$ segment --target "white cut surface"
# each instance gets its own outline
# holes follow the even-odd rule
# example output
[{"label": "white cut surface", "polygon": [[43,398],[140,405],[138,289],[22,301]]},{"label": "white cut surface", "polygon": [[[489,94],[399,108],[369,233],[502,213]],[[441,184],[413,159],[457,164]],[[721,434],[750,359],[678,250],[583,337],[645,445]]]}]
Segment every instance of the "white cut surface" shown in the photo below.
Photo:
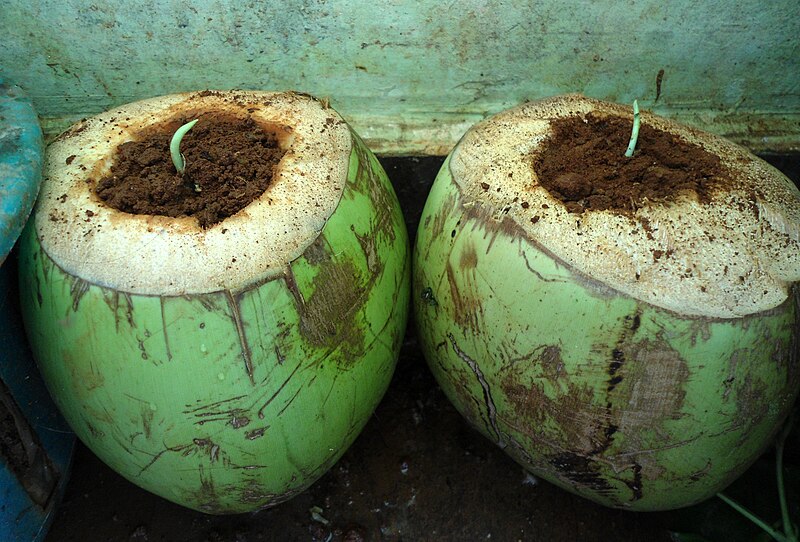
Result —
[{"label": "white cut surface", "polygon": [[[132,103],[76,124],[50,145],[45,156],[44,177],[35,217],[35,228],[44,251],[66,272],[87,281],[130,293],[157,295],[180,295],[237,289],[282,273],[287,263],[298,257],[318,236],[341,199],[347,175],[352,142],[349,128],[336,112],[310,96],[291,92],[232,91],[177,94]],[[109,207],[94,194],[93,185],[109,171],[116,146],[133,139],[139,130],[199,109],[251,117],[257,122],[291,128],[278,138],[286,152],[278,165],[272,182],[263,195],[232,216],[204,230],[195,218],[129,214]]]},{"label": "white cut surface", "polygon": [[800,193],[788,178],[765,162],[728,140],[642,112],[642,123],[672,133],[721,157],[736,181],[714,193],[709,203],[701,203],[693,193],[679,194],[673,203],[649,203],[628,214],[608,210],[571,213],[538,182],[530,157],[551,133],[550,123],[555,119],[592,112],[631,117],[632,109],[572,94],[524,104],[477,123],[461,140],[451,155],[451,175],[461,191],[464,205],[480,205],[489,210],[493,220],[512,219],[525,236],[578,271],[618,291],[660,307],[688,315],[733,318],[774,308],[786,300],[792,284],[800,279]]}]

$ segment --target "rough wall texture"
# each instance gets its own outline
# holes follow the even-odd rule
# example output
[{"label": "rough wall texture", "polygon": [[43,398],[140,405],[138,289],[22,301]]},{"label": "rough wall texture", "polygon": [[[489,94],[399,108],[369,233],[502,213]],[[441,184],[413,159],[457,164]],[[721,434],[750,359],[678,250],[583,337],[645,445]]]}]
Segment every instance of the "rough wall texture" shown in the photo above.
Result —
[{"label": "rough wall texture", "polygon": [[800,9],[794,0],[728,2],[724,0],[663,2],[656,0],[620,3],[609,0],[569,3],[553,0],[514,2],[467,0],[458,2],[385,0],[374,4],[355,0],[289,0],[285,2],[185,1],[123,3],[95,0],[42,0],[33,3],[9,0],[0,17],[0,33],[6,37],[0,51],[0,72],[30,93],[49,133],[55,133],[77,119],[123,103],[160,94],[208,88],[297,89],[332,98],[333,105],[354,124],[374,150],[387,153],[445,153],[472,122],[522,101],[568,92],[582,92],[592,97],[625,102],[638,98],[644,107],[734,139],[756,150],[796,150],[800,148]]}]

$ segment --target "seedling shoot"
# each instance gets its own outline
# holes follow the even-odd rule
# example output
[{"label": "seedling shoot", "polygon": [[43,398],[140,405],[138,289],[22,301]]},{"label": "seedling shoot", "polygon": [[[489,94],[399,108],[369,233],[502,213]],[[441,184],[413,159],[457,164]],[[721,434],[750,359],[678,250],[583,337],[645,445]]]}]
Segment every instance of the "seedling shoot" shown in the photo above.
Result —
[{"label": "seedling shoot", "polygon": [[640,124],[640,116],[639,112],[638,101],[634,99],[633,106],[634,115],[632,132],[628,147],[625,153],[625,157],[632,157],[637,143]]},{"label": "seedling shoot", "polygon": [[196,119],[183,125],[177,129],[170,142],[170,152],[173,163],[177,172],[182,175],[185,169],[185,159],[180,150],[180,144],[185,134],[196,124],[199,119]]}]

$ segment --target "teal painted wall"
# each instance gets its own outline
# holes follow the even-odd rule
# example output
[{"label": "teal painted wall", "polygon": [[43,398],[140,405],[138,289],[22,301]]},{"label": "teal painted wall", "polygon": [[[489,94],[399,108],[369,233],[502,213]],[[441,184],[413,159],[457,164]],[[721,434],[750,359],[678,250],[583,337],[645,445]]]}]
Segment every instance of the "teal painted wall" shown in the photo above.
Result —
[{"label": "teal painted wall", "polygon": [[[472,122],[522,101],[567,92],[582,92],[593,97],[625,102],[638,98],[643,106],[699,127],[728,136],[757,150],[800,150],[800,3],[796,0],[649,0],[568,2],[563,0],[495,1],[434,1],[293,0],[265,2],[226,0],[187,1],[5,0],[0,15],[0,76],[17,83],[29,93],[50,135],[77,119],[129,101],[171,92],[213,88],[297,89],[327,97],[379,153],[445,153]],[[657,73],[663,70],[660,98],[655,102]]]}]

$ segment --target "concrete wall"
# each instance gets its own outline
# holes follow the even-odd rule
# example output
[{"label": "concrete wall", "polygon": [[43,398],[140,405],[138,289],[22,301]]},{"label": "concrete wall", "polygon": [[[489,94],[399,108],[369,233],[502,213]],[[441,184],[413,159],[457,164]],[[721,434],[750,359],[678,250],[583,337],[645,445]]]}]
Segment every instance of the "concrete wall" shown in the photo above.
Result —
[{"label": "concrete wall", "polygon": [[445,153],[472,122],[522,101],[567,92],[581,92],[594,97],[626,103],[637,97],[645,108],[730,137],[757,150],[800,150],[800,4],[795,0],[606,0],[571,2],[564,0],[497,1],[387,0],[290,0],[266,2],[227,0],[188,1],[4,0],[0,16],[0,76],[20,85],[31,95],[50,135],[73,121],[128,101],[171,92],[215,88],[294,89],[328,97],[377,151],[387,153]]}]

